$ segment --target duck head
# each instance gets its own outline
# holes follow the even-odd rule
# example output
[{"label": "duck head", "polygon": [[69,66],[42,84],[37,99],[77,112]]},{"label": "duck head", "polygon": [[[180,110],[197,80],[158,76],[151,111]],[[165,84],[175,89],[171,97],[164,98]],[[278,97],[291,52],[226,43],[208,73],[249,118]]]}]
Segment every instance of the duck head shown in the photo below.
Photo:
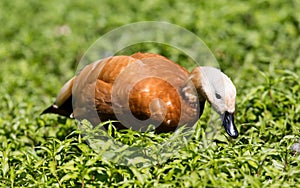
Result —
[{"label": "duck head", "polygon": [[205,102],[206,100],[210,103],[212,107],[220,116],[224,127],[228,135],[233,138],[238,138],[238,132],[236,127],[234,123],[235,101],[236,95],[236,89],[229,77],[216,68],[207,66],[201,66],[197,67],[191,72],[190,77],[197,90],[198,95],[200,101]]}]

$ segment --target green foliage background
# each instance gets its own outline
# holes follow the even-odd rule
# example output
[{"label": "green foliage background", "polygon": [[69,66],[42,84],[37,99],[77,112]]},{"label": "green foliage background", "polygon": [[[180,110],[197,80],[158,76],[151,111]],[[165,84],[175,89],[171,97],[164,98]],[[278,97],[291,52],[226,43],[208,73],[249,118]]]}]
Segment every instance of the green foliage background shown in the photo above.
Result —
[{"label": "green foliage background", "polygon": [[[299,82],[300,64],[300,2],[296,0],[274,1],[261,0],[239,1],[235,0],[226,2],[221,0],[209,1],[136,1],[103,0],[99,1],[41,1],[1,0],[0,5],[0,86],[0,181],[1,187],[42,187],[46,186],[111,187],[116,186],[131,187],[296,187],[300,185],[300,156],[288,148],[300,138],[300,86]],[[212,146],[202,149],[199,143],[200,139],[196,137],[187,143],[185,148],[165,163],[147,167],[126,167],[104,160],[87,145],[79,134],[74,121],[51,115],[39,117],[40,112],[52,102],[63,83],[74,75],[78,61],[87,48],[99,37],[117,27],[137,21],[165,21],[184,27],[198,35],[208,46],[216,57],[223,71],[232,78],[238,90],[236,123],[240,132],[239,138],[235,140],[228,139],[224,134],[220,135]],[[179,53],[160,47],[150,46],[147,50],[163,54],[177,62],[183,62],[184,58]],[[127,142],[137,142],[143,138],[166,139],[161,135],[143,135],[129,131],[120,136],[127,138]],[[205,127],[205,116],[199,120],[201,125]]]}]

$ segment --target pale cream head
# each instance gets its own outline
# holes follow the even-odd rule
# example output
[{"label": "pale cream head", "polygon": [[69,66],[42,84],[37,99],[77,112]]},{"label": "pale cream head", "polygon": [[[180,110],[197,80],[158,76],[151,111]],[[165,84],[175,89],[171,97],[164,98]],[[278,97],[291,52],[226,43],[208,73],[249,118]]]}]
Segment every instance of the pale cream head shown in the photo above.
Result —
[{"label": "pale cream head", "polygon": [[226,111],[232,114],[235,110],[236,89],[229,77],[223,73],[218,69],[213,67],[203,66],[201,67],[197,67],[193,70],[191,74],[191,78],[197,89],[199,94],[203,97],[208,100],[208,101],[212,106],[214,110],[220,114],[224,114]]}]

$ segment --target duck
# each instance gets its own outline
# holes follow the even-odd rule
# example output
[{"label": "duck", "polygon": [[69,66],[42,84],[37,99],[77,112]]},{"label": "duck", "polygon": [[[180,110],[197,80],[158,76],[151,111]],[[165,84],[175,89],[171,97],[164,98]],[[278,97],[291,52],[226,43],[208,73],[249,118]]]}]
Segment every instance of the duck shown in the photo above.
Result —
[{"label": "duck", "polygon": [[87,65],[61,88],[54,103],[44,110],[41,114],[46,114],[50,113],[80,120],[86,119],[95,126],[102,122],[112,120],[118,120],[114,125],[117,129],[124,129],[131,128],[137,130],[145,130],[150,124],[155,126],[155,132],[160,133],[173,132],[179,127],[184,125],[193,126],[199,119],[203,113],[206,101],[211,105],[212,109],[220,115],[221,120],[226,132],[231,138],[238,138],[238,132],[234,122],[236,92],[236,88],[228,76],[218,69],[210,66],[199,66],[194,68],[190,73],[183,67],[164,56],[152,53],[137,52],[129,56],[125,55],[112,56],[99,60]]}]

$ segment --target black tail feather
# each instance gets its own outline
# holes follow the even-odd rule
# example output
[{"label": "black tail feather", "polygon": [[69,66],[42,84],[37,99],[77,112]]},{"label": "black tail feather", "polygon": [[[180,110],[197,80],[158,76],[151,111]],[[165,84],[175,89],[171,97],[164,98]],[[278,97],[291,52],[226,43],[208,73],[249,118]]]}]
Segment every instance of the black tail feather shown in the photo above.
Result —
[{"label": "black tail feather", "polygon": [[51,105],[51,106],[44,110],[41,114],[41,115],[50,113],[55,114],[56,114],[70,118],[71,118],[71,114],[73,114],[65,110],[61,109],[58,107],[54,105]]},{"label": "black tail feather", "polygon": [[49,113],[57,114],[63,116],[70,118],[72,118],[71,116],[73,112],[72,101],[72,97],[68,98],[61,106],[53,105],[52,105],[46,109],[41,113],[41,115]]}]

